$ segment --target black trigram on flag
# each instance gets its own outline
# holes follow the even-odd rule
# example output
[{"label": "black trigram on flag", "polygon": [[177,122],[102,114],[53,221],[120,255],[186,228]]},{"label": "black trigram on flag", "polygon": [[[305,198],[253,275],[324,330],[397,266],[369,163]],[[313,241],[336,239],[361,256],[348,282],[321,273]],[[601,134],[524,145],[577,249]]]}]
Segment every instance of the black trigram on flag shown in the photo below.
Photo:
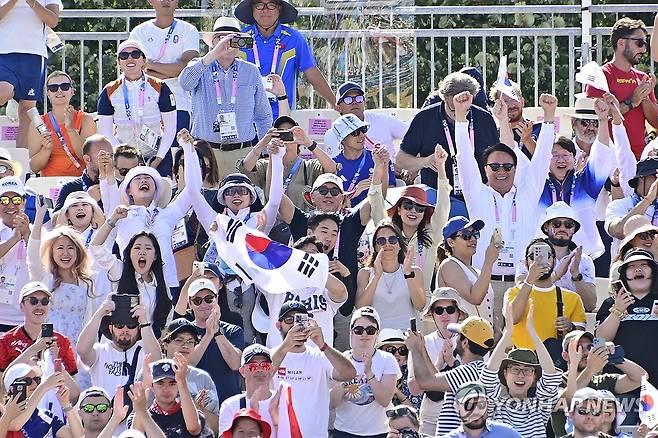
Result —
[{"label": "black trigram on flag", "polygon": [[297,269],[301,273],[309,278],[311,277],[320,264],[319,261],[307,253],[305,253]]},{"label": "black trigram on flag", "polygon": [[231,218],[228,223],[227,228],[226,236],[228,241],[232,243],[234,242],[236,232],[243,224],[241,221],[235,220]]}]

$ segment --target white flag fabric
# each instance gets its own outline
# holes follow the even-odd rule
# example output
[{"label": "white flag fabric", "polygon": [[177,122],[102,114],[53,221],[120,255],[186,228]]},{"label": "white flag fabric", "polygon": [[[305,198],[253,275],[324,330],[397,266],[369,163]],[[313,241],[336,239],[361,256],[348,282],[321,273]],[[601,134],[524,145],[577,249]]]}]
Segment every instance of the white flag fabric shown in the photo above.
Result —
[{"label": "white flag fabric", "polygon": [[252,283],[271,294],[280,294],[293,290],[309,287],[324,288],[328,277],[328,257],[324,254],[309,254],[274,241],[259,231],[249,227],[240,220],[219,213],[215,221],[219,227],[213,236],[219,256],[247,285]]},{"label": "white flag fabric", "polygon": [[595,61],[591,61],[581,68],[575,77],[576,81],[585,85],[589,85],[604,92],[609,92],[609,89],[606,76],[600,66]]},{"label": "white flag fabric", "polygon": [[644,375],[641,382],[640,399],[640,409],[639,416],[642,423],[648,425],[649,429],[651,429],[658,426],[658,391],[652,384],[647,381],[646,375]]},{"label": "white flag fabric", "polygon": [[515,100],[520,101],[521,96],[518,95],[517,90],[513,86],[511,82],[508,77],[507,64],[507,55],[501,56],[497,78],[495,85],[495,89]]}]

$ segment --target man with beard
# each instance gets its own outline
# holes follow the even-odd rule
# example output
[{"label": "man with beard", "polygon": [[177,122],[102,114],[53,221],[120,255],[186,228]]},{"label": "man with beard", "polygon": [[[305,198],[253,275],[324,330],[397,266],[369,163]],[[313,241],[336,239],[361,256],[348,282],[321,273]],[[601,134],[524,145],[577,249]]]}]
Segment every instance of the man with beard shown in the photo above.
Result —
[{"label": "man with beard", "polygon": [[[546,217],[541,227],[541,231],[545,234],[556,251],[555,271],[552,276],[556,285],[562,288],[574,291],[580,296],[586,311],[590,312],[595,309],[597,300],[595,280],[594,263],[591,257],[583,252],[583,247],[573,242],[573,237],[579,230],[581,226],[573,209],[563,201],[559,201],[546,209]],[[522,282],[528,271],[526,265],[520,265],[517,274],[517,282]]]},{"label": "man with beard", "polygon": [[469,382],[460,386],[455,395],[455,408],[459,414],[461,421],[461,425],[456,429],[444,435],[440,438],[478,438],[482,437],[493,438],[501,437],[510,438],[519,438],[522,436],[508,425],[500,422],[488,419],[488,401],[485,388],[480,382]]},{"label": "man with beard", "polygon": [[583,388],[574,393],[569,414],[571,420],[573,425],[573,431],[563,437],[566,438],[588,438],[592,437],[605,438],[609,438],[610,436],[601,432],[600,431],[603,425],[603,407],[604,397],[599,391],[589,388]]},{"label": "man with beard", "polygon": [[[611,43],[614,50],[613,60],[602,66],[610,91],[618,100],[621,104],[620,109],[624,117],[624,124],[629,135],[631,147],[638,160],[644,148],[645,144],[646,129],[645,125],[648,121],[654,128],[658,128],[658,107],[654,91],[656,83],[656,78],[653,74],[650,76],[634,67],[640,63],[648,48],[647,33],[644,23],[640,20],[636,20],[625,17],[620,19],[614,24],[611,36]],[[599,97],[603,95],[603,91],[587,86],[586,91],[588,97]]]},{"label": "man with beard", "polygon": [[[519,348],[536,349],[534,343],[526,327],[526,322],[529,306],[529,300],[533,301],[535,308],[542,310],[534,314],[534,326],[537,333],[542,342],[549,338],[558,338],[558,332],[567,333],[579,327],[584,329],[586,325],[585,311],[582,300],[578,294],[555,285],[553,279],[553,274],[555,266],[556,254],[554,247],[548,239],[540,238],[531,241],[525,252],[525,262],[528,269],[528,274],[526,278],[521,284],[509,289],[505,295],[505,302],[511,302],[514,324],[512,342],[515,347]],[[535,253],[544,251],[540,248],[548,245],[548,261],[541,255],[535,258]],[[562,316],[558,316],[558,301],[562,302]]]}]

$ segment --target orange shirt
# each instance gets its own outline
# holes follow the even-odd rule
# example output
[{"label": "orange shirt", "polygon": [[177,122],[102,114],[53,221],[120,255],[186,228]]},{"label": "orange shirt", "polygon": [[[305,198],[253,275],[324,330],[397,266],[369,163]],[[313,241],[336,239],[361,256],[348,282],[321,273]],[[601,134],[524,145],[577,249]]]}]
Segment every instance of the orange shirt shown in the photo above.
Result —
[{"label": "orange shirt", "polygon": [[[76,153],[74,149],[68,132],[65,126],[59,125],[63,137],[72,156],[78,163],[80,167],[76,167],[68,153],[66,152],[55,131],[48,114],[43,114],[42,118],[51,133],[53,144],[51,155],[46,165],[40,172],[41,176],[72,176],[77,177],[81,176],[85,168],[85,163]],[[79,133],[81,129],[82,121],[85,113],[82,111],[75,111],[73,117],[73,128]]]}]

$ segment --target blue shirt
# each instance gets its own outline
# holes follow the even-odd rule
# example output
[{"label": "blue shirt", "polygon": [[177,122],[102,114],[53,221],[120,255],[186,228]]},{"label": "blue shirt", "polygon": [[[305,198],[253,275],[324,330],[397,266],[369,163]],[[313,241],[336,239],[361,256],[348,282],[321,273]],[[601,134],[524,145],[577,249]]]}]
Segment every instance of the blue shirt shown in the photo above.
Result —
[{"label": "blue shirt", "polygon": [[[59,211],[64,205],[64,203],[68,195],[76,191],[87,191],[90,187],[100,183],[91,179],[86,170],[85,170],[81,176],[64,184],[61,188],[58,195],[57,200],[54,206],[54,212]],[[102,201],[98,201],[99,207],[103,210]]]},{"label": "blue shirt", "polygon": [[[487,420],[486,422],[485,429],[479,438],[521,438],[521,435],[508,425],[503,423],[492,420]],[[470,436],[464,433],[463,425],[443,436],[440,438],[470,438]]]},{"label": "blue shirt", "polygon": [[31,416],[21,429],[21,431],[26,438],[36,438],[55,437],[60,429],[64,427],[64,423],[56,416],[52,412],[38,409],[33,412]]},{"label": "blue shirt", "polygon": [[[352,184],[356,185],[359,182],[369,178],[372,174],[374,170],[374,162],[372,158],[372,151],[364,149],[365,157],[363,154],[358,158],[354,160],[348,160],[344,155],[343,151],[338,155],[334,159],[338,167],[337,174],[343,181],[343,189],[347,192]],[[395,176],[395,172],[392,163],[389,163],[388,173],[390,186],[395,186],[396,181]],[[351,199],[351,205],[355,206],[367,197],[367,189],[357,196]],[[354,191],[354,186],[350,189]],[[356,174],[358,170],[358,177]]]},{"label": "blue shirt", "polygon": [[[311,50],[305,38],[296,30],[279,23],[271,36],[267,38],[263,37],[255,24],[245,28],[241,31],[253,35],[258,52],[260,64],[260,72],[262,76],[268,76],[272,71],[272,64],[277,39],[280,45],[274,70],[281,77],[285,87],[291,109],[295,109],[296,99],[296,84],[298,72],[303,72],[310,68],[315,67],[316,63]],[[256,63],[253,49],[243,49],[240,56],[250,62]],[[274,119],[278,117],[278,102],[273,98],[270,102]]]}]

